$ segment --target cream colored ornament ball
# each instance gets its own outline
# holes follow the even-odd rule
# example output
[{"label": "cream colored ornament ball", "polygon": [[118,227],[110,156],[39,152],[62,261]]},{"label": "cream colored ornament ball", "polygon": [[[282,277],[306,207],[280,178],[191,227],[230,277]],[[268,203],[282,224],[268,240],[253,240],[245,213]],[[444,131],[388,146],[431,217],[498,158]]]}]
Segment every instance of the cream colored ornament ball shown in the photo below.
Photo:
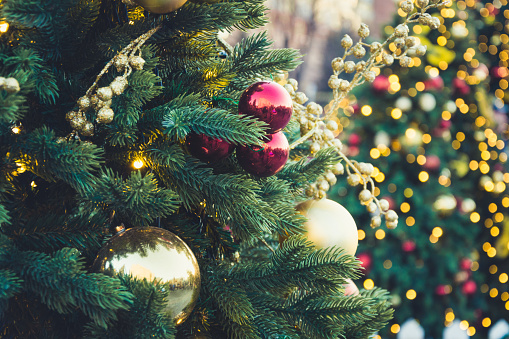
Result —
[{"label": "cream colored ornament ball", "polygon": [[188,0],[133,0],[137,5],[141,6],[148,11],[157,14],[165,14],[176,10],[183,6]]},{"label": "cream colored ornament ball", "polygon": [[343,206],[338,203],[328,199],[322,199],[320,200],[312,200],[302,203],[297,206],[297,210],[305,216],[308,220],[304,226],[307,232],[307,238],[318,248],[325,248],[335,246],[343,248],[347,254],[355,255],[358,244],[358,235],[356,223],[351,214]]},{"label": "cream colored ornament ball", "polygon": [[93,270],[111,276],[115,276],[119,274],[129,274],[138,279],[145,279],[150,282],[156,282],[163,283],[169,287],[168,298],[166,303],[160,311],[161,314],[173,320],[177,325],[183,322],[190,314],[199,296],[201,281],[198,263],[191,249],[178,236],[164,229],[155,227],[134,227],[115,236],[100,250],[93,266]]}]

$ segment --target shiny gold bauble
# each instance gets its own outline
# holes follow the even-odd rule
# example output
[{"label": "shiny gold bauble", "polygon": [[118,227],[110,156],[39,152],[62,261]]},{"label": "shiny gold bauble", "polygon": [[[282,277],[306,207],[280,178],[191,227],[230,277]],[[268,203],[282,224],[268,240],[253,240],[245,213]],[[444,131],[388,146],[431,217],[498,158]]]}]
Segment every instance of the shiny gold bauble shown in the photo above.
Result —
[{"label": "shiny gold bauble", "polygon": [[188,0],[134,0],[134,2],[148,11],[157,14],[165,14],[176,10],[184,5]]},{"label": "shiny gold bauble", "polygon": [[112,276],[119,274],[131,274],[134,278],[166,284],[169,290],[167,303],[160,313],[174,320],[177,325],[184,321],[191,312],[198,298],[201,284],[199,267],[196,259],[192,251],[179,237],[164,229],[153,227],[134,227],[113,237],[99,252],[93,267],[94,271],[99,272]]},{"label": "shiny gold bauble", "polygon": [[357,249],[358,243],[358,235],[356,223],[351,215],[343,206],[338,203],[328,199],[323,199],[319,200],[312,200],[302,203],[297,206],[297,210],[305,216],[308,220],[304,226],[307,232],[307,238],[318,248],[325,248],[335,246],[343,248],[347,254],[354,255]]}]

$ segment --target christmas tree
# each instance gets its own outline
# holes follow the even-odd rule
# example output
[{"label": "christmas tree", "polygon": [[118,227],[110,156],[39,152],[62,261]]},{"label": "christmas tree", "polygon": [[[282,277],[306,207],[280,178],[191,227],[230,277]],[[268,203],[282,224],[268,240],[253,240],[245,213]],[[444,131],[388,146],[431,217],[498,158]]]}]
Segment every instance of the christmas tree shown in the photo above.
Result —
[{"label": "christmas tree", "polygon": [[306,199],[302,190],[340,161],[335,147],[324,148],[308,160],[303,150],[293,152],[286,166],[290,147],[285,135],[299,137],[299,125],[291,115],[292,99],[305,97],[268,80],[299,65],[299,53],[293,49],[271,50],[265,33],[254,34],[233,47],[217,37],[220,30],[260,28],[266,21],[263,0],[130,1],[98,0],[11,0],[0,3],[1,18],[0,143],[2,163],[0,181],[0,262],[2,334],[4,338],[332,338],[369,338],[393,317],[386,291],[379,289],[345,292],[345,285],[360,275],[359,263],[354,257],[358,237],[354,223],[339,222],[353,228],[354,237],[335,247],[319,248],[302,236],[306,219],[294,207]]},{"label": "christmas tree", "polygon": [[[360,244],[358,255],[368,273],[363,287],[370,288],[374,283],[390,290],[396,310],[394,323],[383,331],[388,336],[398,333],[402,322],[413,317],[424,327],[427,336],[440,339],[442,330],[454,320],[461,320],[460,325],[470,336],[484,338],[490,325],[496,321],[508,317],[501,301],[497,309],[489,305],[488,290],[499,297],[506,291],[507,271],[495,270],[490,260],[496,253],[492,240],[506,224],[504,211],[508,202],[506,190],[508,175],[505,170],[506,155],[503,151],[505,144],[497,132],[486,84],[488,73],[487,61],[478,49],[478,28],[476,1],[458,1],[440,10],[441,21],[437,31],[415,27],[421,46],[428,49],[426,58],[413,58],[411,67],[383,71],[374,81],[371,89],[356,93],[356,112],[343,124],[350,131],[347,140],[350,155],[376,159],[375,180],[380,183],[379,192],[400,215],[406,225],[393,231],[367,230]],[[369,220],[364,208],[346,201],[351,199],[340,186],[332,192],[337,200],[343,202],[358,220]],[[495,281],[499,280],[498,290],[487,284],[491,272]],[[396,51],[400,46],[393,44],[391,48]],[[385,31],[390,34],[394,28]]]}]

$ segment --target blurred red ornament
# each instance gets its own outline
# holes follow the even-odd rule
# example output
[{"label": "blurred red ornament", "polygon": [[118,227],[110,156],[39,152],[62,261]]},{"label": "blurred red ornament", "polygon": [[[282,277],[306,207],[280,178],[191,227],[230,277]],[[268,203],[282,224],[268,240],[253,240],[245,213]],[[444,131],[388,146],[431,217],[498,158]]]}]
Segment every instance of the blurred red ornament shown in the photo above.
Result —
[{"label": "blurred red ornament", "polygon": [[414,241],[410,240],[405,240],[402,244],[402,250],[405,252],[411,252],[415,250],[416,249],[416,245]]},{"label": "blurred red ornament", "polygon": [[463,270],[469,270],[471,269],[472,261],[471,259],[467,258],[462,258],[460,262],[460,268]]},{"label": "blurred red ornament", "polygon": [[274,134],[267,135],[265,143],[261,146],[251,145],[253,146],[241,146],[237,147],[237,158],[239,163],[243,169],[250,173],[260,177],[266,177],[274,175],[283,168],[289,156],[289,145],[286,137],[281,131]]},{"label": "blurred red ornament", "polygon": [[372,259],[370,254],[365,252],[357,255],[358,260],[361,262],[361,267],[363,267],[365,271],[363,272],[366,274],[368,274],[371,268],[372,263]]},{"label": "blurred red ornament", "polygon": [[464,95],[468,95],[470,92],[470,87],[466,82],[466,81],[460,78],[457,77],[453,79],[452,82],[453,91],[459,95],[464,96]]},{"label": "blurred red ornament", "polygon": [[349,147],[348,148],[348,155],[351,156],[357,156],[359,153],[360,152],[359,147],[353,146]]},{"label": "blurred red ornament", "polygon": [[438,90],[436,91],[443,89],[444,85],[444,82],[442,78],[443,77],[437,76],[424,81],[425,89],[426,90]]},{"label": "blurred red ornament", "polygon": [[372,84],[372,87],[375,92],[381,92],[388,91],[390,87],[390,84],[389,79],[387,76],[383,75],[380,75],[376,77]]},{"label": "blurred red ornament", "polygon": [[449,129],[451,127],[452,123],[450,120],[442,120],[444,119],[440,120],[439,124],[439,128],[444,129]]},{"label": "blurred red ornament", "polygon": [[466,295],[471,295],[475,293],[477,288],[477,286],[475,282],[471,280],[469,280],[465,282],[462,287],[462,292]]},{"label": "blurred red ornament", "polygon": [[281,130],[287,125],[291,118],[293,110],[293,106],[291,97],[284,87],[274,82],[263,81],[255,83],[245,90],[239,101],[238,109],[239,113],[255,117],[262,121],[266,122],[270,128],[266,134],[272,134]]},{"label": "blurred red ornament", "polygon": [[361,142],[361,138],[358,134],[354,133],[352,133],[348,138],[348,145],[351,146],[358,146]]},{"label": "blurred red ornament", "polygon": [[509,76],[509,70],[507,67],[503,67],[495,66],[497,67],[493,67],[491,72],[494,77],[503,78]]},{"label": "blurred red ornament", "polygon": [[345,292],[345,296],[347,296],[351,295],[355,296],[360,294],[359,290],[355,283],[350,279],[346,279],[347,283],[348,284],[344,284]]},{"label": "blurred red ornament", "polygon": [[354,103],[356,104],[351,105],[354,114],[358,114],[360,111],[360,105],[358,103]]},{"label": "blurred red ornament", "polygon": [[423,165],[423,168],[426,170],[431,171],[435,171],[439,169],[440,167],[441,162],[440,157],[439,157],[436,155],[428,155],[430,156],[426,156],[426,161]]},{"label": "blurred red ornament", "polygon": [[185,143],[189,152],[195,157],[203,161],[207,162],[211,162],[219,160],[224,158],[231,154],[234,150],[234,146],[230,144],[226,141],[222,139],[210,137],[204,134],[190,133],[186,138]]},{"label": "blurred red ornament", "polygon": [[448,293],[447,286],[445,285],[438,285],[435,290],[435,293],[440,296],[447,295]]}]

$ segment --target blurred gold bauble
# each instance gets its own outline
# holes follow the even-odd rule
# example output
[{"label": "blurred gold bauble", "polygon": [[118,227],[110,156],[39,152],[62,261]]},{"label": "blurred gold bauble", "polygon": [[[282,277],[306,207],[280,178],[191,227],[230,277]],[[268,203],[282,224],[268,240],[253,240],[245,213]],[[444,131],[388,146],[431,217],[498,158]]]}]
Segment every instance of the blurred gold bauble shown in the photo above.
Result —
[{"label": "blurred gold bauble", "polygon": [[165,14],[176,10],[184,5],[188,0],[133,0],[133,2],[142,7],[146,10],[153,13],[158,14]]},{"label": "blurred gold bauble", "polygon": [[452,195],[440,195],[437,199],[433,204],[433,208],[437,211],[442,215],[445,216],[451,215],[453,213],[457,206],[457,202],[456,198]]},{"label": "blurred gold bauble", "polygon": [[350,213],[340,204],[328,199],[312,200],[302,203],[297,206],[297,210],[305,216],[308,220],[304,226],[307,232],[307,238],[318,248],[324,248],[334,246],[343,248],[347,254],[355,255],[358,244],[358,234],[356,224]]},{"label": "blurred gold bauble", "polygon": [[134,227],[111,238],[109,242],[100,250],[93,266],[94,271],[99,272],[112,276],[119,274],[129,274],[138,279],[144,279],[168,285],[169,292],[167,302],[161,313],[174,320],[177,325],[184,321],[191,312],[198,298],[201,284],[199,267],[196,258],[190,249],[179,237],[164,229],[153,227]]}]

